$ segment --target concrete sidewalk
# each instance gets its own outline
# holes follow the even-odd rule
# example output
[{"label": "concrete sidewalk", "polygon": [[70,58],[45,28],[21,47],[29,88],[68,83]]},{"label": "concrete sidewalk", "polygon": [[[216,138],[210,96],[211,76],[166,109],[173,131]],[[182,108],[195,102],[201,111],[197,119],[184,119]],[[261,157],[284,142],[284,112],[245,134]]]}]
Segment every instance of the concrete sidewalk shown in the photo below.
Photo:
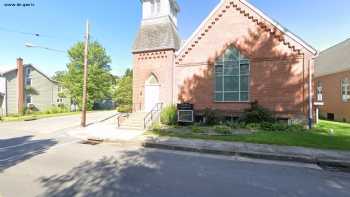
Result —
[{"label": "concrete sidewalk", "polygon": [[350,169],[350,152],[343,151],[321,150],[308,148],[272,145],[256,144],[233,142],[210,141],[206,140],[184,139],[169,137],[144,137],[143,144],[146,147],[167,149],[174,150],[197,152],[203,153],[229,155],[235,155],[254,158],[285,161],[292,161],[316,164],[322,166],[326,166]]},{"label": "concrete sidewalk", "polygon": [[114,142],[119,141],[136,141],[136,140],[139,136],[143,135],[144,131],[140,130],[132,130],[120,129],[116,127],[116,124],[109,122],[104,122],[92,125],[91,125],[85,128],[77,128],[67,132],[70,136],[82,139],[82,140],[86,140],[90,139],[106,141]]}]

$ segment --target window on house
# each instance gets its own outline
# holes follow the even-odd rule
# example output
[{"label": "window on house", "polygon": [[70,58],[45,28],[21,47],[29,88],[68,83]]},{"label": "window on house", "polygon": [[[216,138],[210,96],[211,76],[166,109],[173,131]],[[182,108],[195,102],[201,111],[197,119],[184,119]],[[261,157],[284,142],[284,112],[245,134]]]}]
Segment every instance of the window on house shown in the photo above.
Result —
[{"label": "window on house", "polygon": [[342,79],[341,85],[342,89],[341,87],[342,91],[342,100],[345,102],[350,102],[350,80],[348,79],[344,79],[343,81]]},{"label": "window on house", "polygon": [[26,86],[31,86],[32,84],[32,78],[29,77],[28,79],[27,77],[25,82]]},{"label": "window on house", "polygon": [[32,103],[32,96],[30,95],[26,95],[26,103],[28,104]]},{"label": "window on house", "polygon": [[57,103],[59,104],[63,103],[63,98],[57,98]]},{"label": "window on house", "polygon": [[58,86],[58,93],[62,93],[63,91],[63,90],[62,86]]},{"label": "window on house", "polygon": [[323,82],[319,81],[317,83],[317,101],[323,101],[323,88],[322,83]]},{"label": "window on house", "polygon": [[224,55],[217,60],[215,64],[215,101],[220,102],[245,102],[249,101],[249,87],[250,61],[235,48],[231,47],[225,51]]},{"label": "window on house", "polygon": [[154,16],[156,16],[159,12],[160,14],[161,5],[160,0],[152,0],[150,1],[151,5],[151,15]]},{"label": "window on house", "polygon": [[26,68],[26,72],[25,73],[28,78],[31,74],[31,70],[28,66],[28,68]]}]

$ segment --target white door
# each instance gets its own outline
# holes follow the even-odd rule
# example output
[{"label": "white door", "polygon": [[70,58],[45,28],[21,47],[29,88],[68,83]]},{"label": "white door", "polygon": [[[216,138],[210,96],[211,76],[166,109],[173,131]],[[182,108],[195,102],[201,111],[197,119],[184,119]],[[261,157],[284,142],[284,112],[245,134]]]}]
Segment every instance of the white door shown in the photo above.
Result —
[{"label": "white door", "polygon": [[159,104],[159,85],[146,85],[145,88],[145,110],[146,112],[150,112],[155,106],[158,102]]}]

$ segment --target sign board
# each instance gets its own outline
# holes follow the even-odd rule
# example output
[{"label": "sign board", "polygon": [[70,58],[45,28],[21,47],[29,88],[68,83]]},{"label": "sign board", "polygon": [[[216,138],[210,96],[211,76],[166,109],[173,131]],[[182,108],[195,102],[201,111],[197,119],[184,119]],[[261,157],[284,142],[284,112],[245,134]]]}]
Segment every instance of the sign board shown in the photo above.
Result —
[{"label": "sign board", "polygon": [[180,103],[182,104],[177,104],[177,109],[180,110],[193,110],[194,108],[193,104],[187,103]]}]

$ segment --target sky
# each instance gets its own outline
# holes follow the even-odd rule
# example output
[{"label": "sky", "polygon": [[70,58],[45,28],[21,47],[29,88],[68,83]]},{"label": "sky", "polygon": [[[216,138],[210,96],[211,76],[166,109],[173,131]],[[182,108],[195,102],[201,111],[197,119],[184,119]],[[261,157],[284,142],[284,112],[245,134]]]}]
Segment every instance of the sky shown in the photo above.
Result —
[{"label": "sky", "polygon": [[[25,63],[30,63],[37,66],[45,73],[51,76],[57,71],[66,69],[69,59],[66,53],[55,52],[37,48],[28,48],[23,45],[28,43],[66,51],[77,42],[83,40],[84,35],[85,21],[89,20],[91,24],[91,39],[99,42],[105,47],[108,54],[112,59],[111,65],[113,74],[120,75],[128,68],[132,68],[132,59],[131,48],[141,22],[141,5],[140,0],[23,0],[0,0],[0,69],[9,66],[14,66],[17,57],[22,57]],[[297,35],[318,50],[323,50],[350,37],[350,14],[349,10],[350,0],[250,0],[250,2],[272,18]],[[181,38],[185,40],[189,37],[217,4],[221,0],[178,0],[181,11],[178,17],[179,23],[178,27]],[[4,5],[7,3],[31,3],[35,6],[21,7],[9,7]],[[42,36],[29,35],[39,33]]]}]

